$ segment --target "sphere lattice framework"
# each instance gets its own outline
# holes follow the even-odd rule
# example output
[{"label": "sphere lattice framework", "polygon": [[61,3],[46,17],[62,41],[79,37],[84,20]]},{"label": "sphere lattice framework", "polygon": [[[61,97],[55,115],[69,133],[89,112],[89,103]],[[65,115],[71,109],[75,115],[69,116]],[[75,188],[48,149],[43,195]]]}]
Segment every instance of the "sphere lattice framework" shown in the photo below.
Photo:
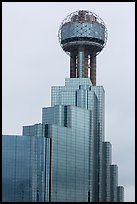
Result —
[{"label": "sphere lattice framework", "polygon": [[107,29],[102,19],[94,13],[86,10],[79,10],[81,11],[76,11],[67,16],[62,22],[59,29],[58,34],[59,41],[62,48],[69,56],[71,52],[75,50],[80,46],[84,46],[89,53],[95,56],[96,55],[100,53],[105,46],[107,41]]},{"label": "sphere lattice framework", "polygon": [[72,13],[65,18],[61,24],[58,32],[58,36],[60,44],[62,48],[66,53],[70,55],[70,78],[86,78],[90,77],[90,79],[92,83],[92,85],[96,85],[96,55],[100,53],[106,44],[107,40],[107,30],[105,25],[102,19],[94,13],[86,10],[79,10],[81,11],[76,11]]}]

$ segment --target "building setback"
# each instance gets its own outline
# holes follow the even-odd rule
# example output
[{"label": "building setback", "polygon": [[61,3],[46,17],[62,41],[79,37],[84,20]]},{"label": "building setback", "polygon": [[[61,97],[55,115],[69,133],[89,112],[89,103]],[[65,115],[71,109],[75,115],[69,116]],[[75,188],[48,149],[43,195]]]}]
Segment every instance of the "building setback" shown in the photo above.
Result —
[{"label": "building setback", "polygon": [[122,186],[117,186],[117,202],[124,202],[124,187]]},{"label": "building setback", "polygon": [[124,202],[124,187],[118,185],[118,167],[112,163],[112,156],[111,143],[105,140],[105,92],[103,86],[96,85],[96,56],[105,46],[107,38],[107,31],[104,22],[94,13],[82,10],[74,12],[68,16],[62,23],[59,30],[59,39],[61,46],[65,52],[70,55],[70,78],[65,78],[65,86],[55,86],[51,88],[51,107],[44,107],[42,110],[42,122],[34,125],[23,126],[22,136],[7,135],[3,135],[2,144],[2,198],[3,202]]}]

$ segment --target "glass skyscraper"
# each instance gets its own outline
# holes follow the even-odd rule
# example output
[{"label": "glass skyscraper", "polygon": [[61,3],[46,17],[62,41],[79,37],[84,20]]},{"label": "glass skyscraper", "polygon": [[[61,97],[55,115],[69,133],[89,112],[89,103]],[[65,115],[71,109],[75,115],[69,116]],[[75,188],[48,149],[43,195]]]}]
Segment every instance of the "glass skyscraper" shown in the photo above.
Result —
[{"label": "glass skyscraper", "polygon": [[[98,21],[96,15],[87,11],[79,11],[71,14],[68,21],[63,22],[61,28],[61,43],[65,51],[70,53],[70,78],[65,78],[65,86],[54,86],[51,90],[51,107],[44,107],[42,110],[42,122],[31,126],[23,126],[23,132],[21,136],[7,135],[3,135],[2,174],[2,196],[3,202],[94,202],[124,202],[124,190],[123,186],[118,186],[118,166],[112,163],[111,146],[110,142],[105,141],[105,92],[103,86],[96,86],[96,53],[101,51],[106,38],[105,27],[102,21]],[[86,36],[82,33],[91,29],[91,33]],[[88,69],[90,66],[90,78],[88,75]],[[66,33],[67,28],[72,32]],[[94,55],[87,53],[93,51]],[[81,34],[79,37],[79,27]],[[93,31],[97,31],[95,35]]]}]

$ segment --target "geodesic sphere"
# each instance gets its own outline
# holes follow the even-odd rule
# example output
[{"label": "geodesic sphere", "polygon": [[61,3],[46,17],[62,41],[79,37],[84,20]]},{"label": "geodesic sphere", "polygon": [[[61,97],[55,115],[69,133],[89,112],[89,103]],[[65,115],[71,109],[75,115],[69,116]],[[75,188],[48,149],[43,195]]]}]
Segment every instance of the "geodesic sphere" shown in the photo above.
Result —
[{"label": "geodesic sphere", "polygon": [[64,51],[68,54],[79,46],[86,46],[89,50],[93,50],[97,54],[103,49],[106,43],[107,39],[107,30],[105,25],[102,19],[100,18],[95,14],[89,11],[83,10],[79,11],[77,11],[72,13],[65,18],[61,24],[58,35],[60,44]]}]

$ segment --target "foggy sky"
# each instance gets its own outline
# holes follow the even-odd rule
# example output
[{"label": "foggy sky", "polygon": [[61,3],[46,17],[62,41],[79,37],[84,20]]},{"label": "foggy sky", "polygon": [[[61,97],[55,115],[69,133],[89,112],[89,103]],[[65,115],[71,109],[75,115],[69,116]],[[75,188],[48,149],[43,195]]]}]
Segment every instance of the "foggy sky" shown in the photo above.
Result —
[{"label": "foggy sky", "polygon": [[97,85],[103,85],[105,92],[105,135],[106,141],[110,141],[112,145],[112,163],[118,165],[118,172],[119,176],[118,184],[124,186],[125,190],[125,201],[130,202],[135,202],[135,170],[135,150],[134,146],[135,138],[135,103],[134,105],[135,97],[135,45],[135,19],[134,2],[57,2],[21,2],[11,2],[6,3],[2,3],[2,129],[3,134],[22,134],[22,125],[30,125],[41,122],[42,107],[50,106],[50,94],[51,86],[64,85],[64,79],[69,77],[69,57],[61,48],[58,41],[58,30],[61,23],[66,16],[79,9],[92,11],[101,17],[107,26],[108,34],[108,40],[104,50],[97,56]]}]

